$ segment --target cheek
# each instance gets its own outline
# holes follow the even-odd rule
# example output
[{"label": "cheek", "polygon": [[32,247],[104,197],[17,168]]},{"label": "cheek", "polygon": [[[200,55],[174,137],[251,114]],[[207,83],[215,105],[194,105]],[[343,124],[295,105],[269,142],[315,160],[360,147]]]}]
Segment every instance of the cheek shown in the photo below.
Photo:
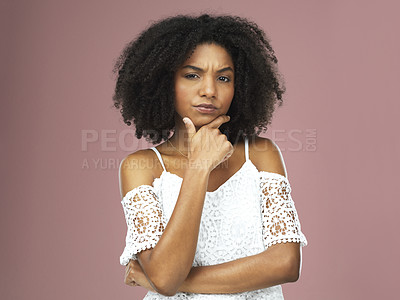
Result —
[{"label": "cheek", "polygon": [[234,90],[233,88],[228,90],[227,89],[224,99],[225,105],[229,108],[230,104],[231,105],[234,95]]},{"label": "cheek", "polygon": [[194,91],[193,87],[178,80],[175,84],[175,101],[182,103],[182,104],[189,101],[193,96]]},{"label": "cheek", "polygon": [[188,99],[190,99],[190,91],[186,88],[178,83],[176,83],[175,88],[175,101],[174,99],[175,109],[178,111],[186,107],[191,104],[189,102],[188,104]]},{"label": "cheek", "polygon": [[234,89],[233,87],[230,93],[230,99],[232,100],[234,96]]}]

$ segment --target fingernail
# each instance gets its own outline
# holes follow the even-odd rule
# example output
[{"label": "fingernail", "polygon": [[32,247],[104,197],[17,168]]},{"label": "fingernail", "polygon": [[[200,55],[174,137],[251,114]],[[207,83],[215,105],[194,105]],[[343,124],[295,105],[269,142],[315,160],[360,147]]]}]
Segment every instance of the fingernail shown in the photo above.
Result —
[{"label": "fingernail", "polygon": [[182,119],[185,124],[187,123],[187,119],[185,118]]}]

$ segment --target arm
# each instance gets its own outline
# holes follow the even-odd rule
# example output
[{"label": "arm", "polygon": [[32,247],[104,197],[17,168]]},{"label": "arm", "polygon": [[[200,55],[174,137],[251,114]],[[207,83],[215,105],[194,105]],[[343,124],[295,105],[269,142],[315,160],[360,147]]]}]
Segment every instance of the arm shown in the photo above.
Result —
[{"label": "arm", "polygon": [[[154,248],[142,251],[137,254],[138,262],[150,284],[158,293],[166,295],[171,295],[175,293],[175,286],[178,287],[187,276],[192,265],[197,243],[198,233],[202,210],[208,179],[208,172],[203,169],[186,169],[181,188],[175,208],[168,224]],[[150,182],[145,181],[147,172],[144,170],[137,172],[126,166],[139,165],[130,161],[124,161],[121,165],[121,187],[129,186],[128,191],[140,185],[150,185]],[[145,212],[145,208],[143,208],[141,214]],[[131,219],[136,218],[136,216],[132,216]],[[123,192],[127,191],[122,187]],[[178,247],[180,251],[176,251]],[[130,160],[135,159],[131,157]]]},{"label": "arm", "polygon": [[[206,293],[231,293],[249,291],[284,283],[296,281],[299,277],[301,266],[301,246],[305,246],[307,242],[301,231],[297,213],[290,194],[291,189],[287,179],[283,159],[278,147],[268,139],[258,139],[256,148],[250,147],[253,161],[259,170],[266,170],[260,172],[261,210],[262,214],[264,243],[267,250],[259,254],[247,257],[219,265],[193,268],[188,277],[179,290],[187,292]],[[263,150],[258,152],[254,149]]]},{"label": "arm", "polygon": [[[300,226],[295,209],[290,197],[290,187],[286,186],[288,184],[281,173],[271,177],[272,174],[264,173],[269,175],[264,179],[260,181],[260,186],[264,192],[262,196],[263,226],[263,231],[264,239],[267,250],[259,254],[243,258],[233,261],[217,265],[192,268],[188,276],[178,290],[182,292],[205,293],[235,293],[254,290],[268,287],[283,283],[296,281],[298,279],[301,265],[301,254],[300,245],[305,245],[306,241],[300,230]],[[291,216],[295,216],[295,219],[291,219],[280,218],[277,223],[271,222],[271,217],[277,217],[276,212],[283,212],[282,204],[286,204],[286,211]],[[282,234],[277,234],[277,225],[282,225],[285,224],[286,231],[278,230]],[[145,282],[137,282],[141,285],[145,286]],[[284,195],[281,191],[286,191]]]},{"label": "arm", "polygon": [[[197,134],[194,126],[191,122],[187,127],[190,141],[189,167],[185,170],[179,195],[175,207],[168,224],[154,248],[142,251],[137,254],[138,262],[153,289],[159,293],[167,296],[174,295],[187,276],[191,269],[196,249],[201,215],[208,183],[209,174],[214,167],[220,163],[233,148],[227,139],[217,128],[223,123],[230,119],[226,116],[220,116],[210,123],[200,128]],[[129,168],[124,168],[125,162],[121,166],[120,178],[122,194],[141,185],[150,185],[153,180],[150,170],[137,170]],[[126,163],[127,166],[132,165],[131,161]],[[207,148],[207,152],[201,150]],[[135,216],[129,217],[135,219]]]},{"label": "arm", "polygon": [[179,289],[180,292],[203,293],[237,293],[256,290],[269,287],[288,282],[293,282],[297,280],[299,276],[299,272],[300,252],[298,243],[290,243],[286,244],[280,244],[272,246],[267,250],[259,254],[242,258],[234,261],[212,266],[195,267],[190,271],[189,275]]},{"label": "arm", "polygon": [[[179,288],[178,292],[185,292],[211,294],[218,293],[222,294],[227,293],[237,293],[255,290],[265,288],[284,283],[297,281],[301,262],[300,255],[299,243],[275,244],[267,250],[259,254],[220,264],[211,266],[192,267],[188,276]],[[149,284],[142,271],[138,263],[132,262],[132,268],[134,268],[137,275],[137,284],[149,290]]]}]

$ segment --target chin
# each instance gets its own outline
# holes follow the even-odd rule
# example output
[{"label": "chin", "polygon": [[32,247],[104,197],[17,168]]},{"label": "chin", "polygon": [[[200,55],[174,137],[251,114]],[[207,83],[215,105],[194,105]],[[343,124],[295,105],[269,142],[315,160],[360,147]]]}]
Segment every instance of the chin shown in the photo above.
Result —
[{"label": "chin", "polygon": [[221,115],[217,114],[219,115],[215,114],[215,115],[208,114],[210,115],[205,115],[197,117],[192,119],[194,125],[198,127],[200,127],[207,124],[211,122],[215,119]]}]

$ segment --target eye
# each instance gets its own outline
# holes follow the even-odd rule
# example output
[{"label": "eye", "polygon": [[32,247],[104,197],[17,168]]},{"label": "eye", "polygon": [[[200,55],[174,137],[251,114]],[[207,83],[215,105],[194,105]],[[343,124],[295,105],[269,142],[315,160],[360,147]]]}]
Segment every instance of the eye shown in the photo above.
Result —
[{"label": "eye", "polygon": [[187,74],[183,77],[190,79],[193,79],[199,76],[196,74]]},{"label": "eye", "polygon": [[230,82],[231,81],[230,78],[229,78],[225,76],[220,76],[219,79],[225,82]]}]

